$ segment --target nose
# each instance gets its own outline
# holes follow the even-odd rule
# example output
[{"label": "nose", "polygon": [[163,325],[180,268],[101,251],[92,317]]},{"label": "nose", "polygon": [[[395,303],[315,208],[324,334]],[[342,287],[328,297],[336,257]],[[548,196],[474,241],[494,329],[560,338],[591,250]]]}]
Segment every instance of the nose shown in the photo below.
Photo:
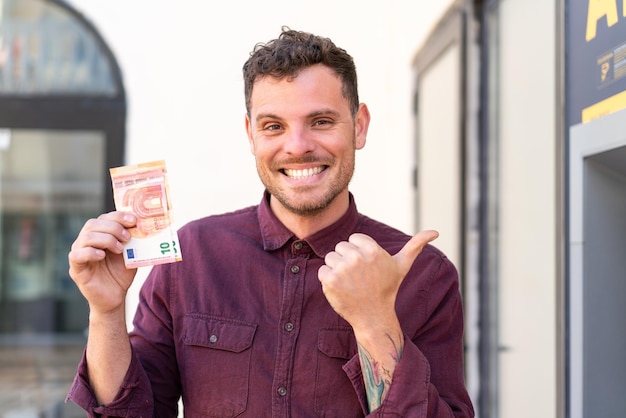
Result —
[{"label": "nose", "polygon": [[311,152],[315,149],[315,143],[310,132],[303,128],[291,128],[285,136],[284,150],[287,154],[294,155],[304,155]]}]

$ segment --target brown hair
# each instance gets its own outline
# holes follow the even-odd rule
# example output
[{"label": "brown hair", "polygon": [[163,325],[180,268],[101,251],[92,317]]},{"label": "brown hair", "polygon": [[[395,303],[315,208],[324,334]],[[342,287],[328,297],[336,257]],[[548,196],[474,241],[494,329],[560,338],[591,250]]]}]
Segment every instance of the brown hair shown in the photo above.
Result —
[{"label": "brown hair", "polygon": [[292,78],[297,76],[299,71],[316,64],[322,64],[331,69],[340,79],[342,83],[342,94],[349,102],[352,114],[356,115],[359,105],[356,69],[352,57],[343,49],[336,46],[330,39],[299,31],[292,30],[284,26],[279,37],[266,43],[260,43],[255,46],[243,67],[246,110],[249,115],[251,96],[254,82],[259,78],[267,76],[281,79],[287,77]]}]

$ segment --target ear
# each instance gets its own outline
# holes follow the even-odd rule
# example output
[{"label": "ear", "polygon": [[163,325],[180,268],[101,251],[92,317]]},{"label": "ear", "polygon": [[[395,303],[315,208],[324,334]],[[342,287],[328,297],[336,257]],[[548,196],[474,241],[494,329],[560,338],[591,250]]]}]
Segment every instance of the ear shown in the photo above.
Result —
[{"label": "ear", "polygon": [[370,114],[366,104],[362,103],[359,106],[357,113],[355,117],[355,143],[356,149],[361,149],[365,146],[368,129],[370,121]]},{"label": "ear", "polygon": [[248,114],[246,112],[245,119],[245,127],[248,138],[251,153],[255,156],[255,152],[254,141],[252,135],[252,128],[250,119]]}]

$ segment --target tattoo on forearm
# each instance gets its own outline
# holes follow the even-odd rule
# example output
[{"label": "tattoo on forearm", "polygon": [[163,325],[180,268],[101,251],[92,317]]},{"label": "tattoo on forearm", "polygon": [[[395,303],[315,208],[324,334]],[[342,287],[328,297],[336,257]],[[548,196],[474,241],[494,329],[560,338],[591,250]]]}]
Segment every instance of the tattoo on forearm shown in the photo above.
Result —
[{"label": "tattoo on forearm", "polygon": [[[384,399],[391,384],[393,371],[387,368],[370,354],[361,344],[358,344],[358,350],[362,367],[363,375],[370,412],[379,407]],[[393,367],[395,370],[395,365],[399,362],[402,355],[403,348],[402,344],[398,345],[390,335],[386,334],[393,347],[393,352],[390,352],[389,355],[393,362]]]}]

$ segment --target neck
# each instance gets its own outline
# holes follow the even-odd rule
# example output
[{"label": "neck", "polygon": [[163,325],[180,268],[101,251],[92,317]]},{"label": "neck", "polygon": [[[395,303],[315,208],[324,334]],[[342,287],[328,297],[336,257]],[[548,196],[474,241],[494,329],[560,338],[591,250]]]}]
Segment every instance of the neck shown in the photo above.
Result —
[{"label": "neck", "polygon": [[284,207],[274,196],[270,196],[270,208],[277,218],[299,239],[303,239],[333,224],[345,214],[349,207],[349,194],[347,189],[339,195],[325,208],[318,213],[309,215],[304,215],[296,213]]}]

